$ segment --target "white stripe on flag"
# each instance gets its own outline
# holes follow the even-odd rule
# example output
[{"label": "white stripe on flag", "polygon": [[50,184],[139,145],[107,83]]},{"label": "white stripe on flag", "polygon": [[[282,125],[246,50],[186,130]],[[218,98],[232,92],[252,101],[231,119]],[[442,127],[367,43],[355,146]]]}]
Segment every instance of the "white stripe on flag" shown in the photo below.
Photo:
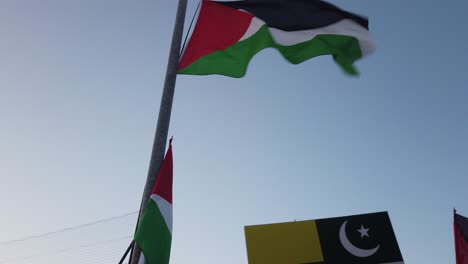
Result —
[{"label": "white stripe on flag", "polygon": [[239,41],[245,40],[246,39],[252,36],[264,25],[265,25],[265,22],[255,17],[254,16],[247,30],[244,35],[243,35]]},{"label": "white stripe on flag", "polygon": [[172,208],[172,204],[171,204],[166,200],[160,196],[156,194],[151,194],[151,198],[157,205],[164,219],[171,234],[172,236],[172,227],[173,221]]},{"label": "white stripe on flag", "polygon": [[375,50],[375,45],[368,30],[363,27],[352,20],[348,19],[344,19],[336,23],[320,28],[308,30],[292,31],[284,31],[279,29],[273,28],[269,28],[275,42],[281,45],[285,46],[289,46],[297,44],[308,41],[312,39],[316,36],[321,34],[338,35],[342,35],[355,37],[359,42],[361,50],[363,55],[369,54]]},{"label": "white stripe on flag", "polygon": [[145,264],[145,258],[143,252],[141,252],[140,258],[138,264]]},{"label": "white stripe on flag", "polygon": [[[352,20],[348,19],[343,19],[336,23],[320,28],[308,30],[290,31],[285,31],[275,28],[269,27],[269,30],[276,43],[283,46],[290,46],[308,41],[321,34],[338,35],[350,36],[354,37],[358,40],[361,50],[363,56],[372,53],[375,49],[375,45],[371,35],[368,30],[363,27]],[[246,32],[239,41],[244,40],[254,35],[265,23],[265,22],[255,17],[251,20],[251,23]]]}]

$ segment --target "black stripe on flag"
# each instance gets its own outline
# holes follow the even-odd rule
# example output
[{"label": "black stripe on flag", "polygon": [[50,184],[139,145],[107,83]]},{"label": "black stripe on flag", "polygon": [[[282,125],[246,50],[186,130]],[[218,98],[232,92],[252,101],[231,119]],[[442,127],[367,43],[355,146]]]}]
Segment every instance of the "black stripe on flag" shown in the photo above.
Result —
[{"label": "black stripe on flag", "polygon": [[455,221],[465,239],[465,241],[468,241],[468,218],[467,218],[455,213]]},{"label": "black stripe on flag", "polygon": [[342,10],[332,4],[318,0],[249,0],[247,1],[215,2],[235,9],[244,10],[264,21],[270,27],[286,31],[293,31],[313,29],[325,27],[338,22],[344,19],[351,19],[368,30],[368,19],[364,17]]}]

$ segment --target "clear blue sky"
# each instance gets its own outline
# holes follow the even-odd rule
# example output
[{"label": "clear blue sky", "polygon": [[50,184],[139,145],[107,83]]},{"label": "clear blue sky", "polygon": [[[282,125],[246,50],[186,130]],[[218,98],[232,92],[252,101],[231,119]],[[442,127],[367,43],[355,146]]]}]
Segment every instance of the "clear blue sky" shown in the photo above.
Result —
[{"label": "clear blue sky", "polygon": [[[468,76],[466,72],[468,32],[464,23],[468,2],[461,0],[433,1],[383,1],[333,0],[339,7],[370,16],[370,27],[377,44],[377,52],[357,63],[362,75],[358,79],[345,75],[329,56],[313,59],[299,65],[288,64],[275,50],[265,50],[252,60],[246,78],[236,79],[219,76],[178,76],[170,133],[174,138],[174,223],[172,263],[247,263],[243,226],[255,224],[319,218],[387,210],[390,214],[405,262],[431,264],[454,263],[452,208],[457,207],[460,213],[468,216]],[[73,1],[51,0],[7,0],[0,3],[0,240],[7,240],[118,215],[138,209],[148,166],[176,8],[176,1],[148,0],[141,1],[89,0]],[[188,17],[193,14],[197,1],[189,0]]]}]

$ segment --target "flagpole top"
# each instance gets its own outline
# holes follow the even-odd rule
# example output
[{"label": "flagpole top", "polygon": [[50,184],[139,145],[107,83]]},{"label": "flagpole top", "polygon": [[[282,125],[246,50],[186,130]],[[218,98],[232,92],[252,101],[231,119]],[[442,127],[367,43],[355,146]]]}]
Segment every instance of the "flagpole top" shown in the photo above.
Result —
[{"label": "flagpole top", "polygon": [[456,214],[456,211],[457,213],[455,206],[453,209],[454,214]]},{"label": "flagpole top", "polygon": [[172,135],[169,141],[169,144],[172,144],[173,138],[173,137]]}]

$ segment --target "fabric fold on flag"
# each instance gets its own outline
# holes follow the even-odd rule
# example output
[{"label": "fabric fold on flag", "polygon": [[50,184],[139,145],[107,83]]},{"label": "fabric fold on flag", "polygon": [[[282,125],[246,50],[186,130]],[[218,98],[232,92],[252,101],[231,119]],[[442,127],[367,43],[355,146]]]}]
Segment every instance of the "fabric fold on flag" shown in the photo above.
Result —
[{"label": "fabric fold on flag", "polygon": [[265,48],[276,48],[288,62],[298,64],[314,57],[329,54],[344,71],[350,74],[358,74],[353,65],[355,61],[374,50],[375,46],[368,30],[368,19],[342,10],[335,6],[320,0],[256,0],[223,2],[203,0],[201,8],[196,25],[187,46],[184,50],[178,71],[181,74],[190,74],[199,75],[218,74],[233,77],[243,77],[253,56]]},{"label": "fabric fold on flag", "polygon": [[172,148],[172,143],[170,142],[165,158],[162,164],[149,200],[143,213],[135,235],[135,241],[141,249],[142,253],[139,262],[149,264],[169,264],[172,236],[172,219],[173,215],[172,208],[173,165]]}]

